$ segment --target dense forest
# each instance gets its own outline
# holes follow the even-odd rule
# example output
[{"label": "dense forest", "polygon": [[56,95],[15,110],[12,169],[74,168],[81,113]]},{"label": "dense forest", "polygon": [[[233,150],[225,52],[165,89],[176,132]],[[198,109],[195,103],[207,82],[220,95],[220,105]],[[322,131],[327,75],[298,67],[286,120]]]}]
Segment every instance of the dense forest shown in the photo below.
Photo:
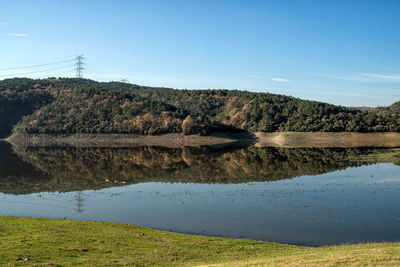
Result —
[{"label": "dense forest", "polygon": [[199,134],[233,131],[262,132],[286,131],[311,132],[319,131],[330,132],[375,132],[400,131],[400,101],[390,106],[368,109],[349,108],[315,101],[310,101],[282,95],[233,90],[181,90],[140,86],[126,83],[112,82],[103,83],[85,79],[61,78],[38,79],[16,78],[0,81],[0,123],[2,135],[11,134],[11,128],[15,133],[38,134],[111,133],[127,133],[149,135],[168,133]]}]

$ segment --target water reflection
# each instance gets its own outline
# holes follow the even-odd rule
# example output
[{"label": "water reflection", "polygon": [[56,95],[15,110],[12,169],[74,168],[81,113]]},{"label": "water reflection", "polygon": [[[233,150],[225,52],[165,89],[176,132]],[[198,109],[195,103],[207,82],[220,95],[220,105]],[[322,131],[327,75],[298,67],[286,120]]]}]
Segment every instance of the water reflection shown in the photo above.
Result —
[{"label": "water reflection", "polygon": [[[221,183],[225,184],[261,181],[271,181],[290,178],[305,175],[315,175],[375,162],[379,162],[380,156],[390,153],[392,149],[378,148],[309,148],[243,147],[237,146],[220,148],[216,147],[191,147],[175,148],[153,147],[109,148],[78,148],[72,147],[56,148],[24,147],[13,147],[5,143],[0,143],[0,192],[19,194],[48,191],[71,191],[91,189],[97,189],[143,182],[215,183]],[[369,155],[376,155],[376,160],[364,160]],[[391,160],[397,163],[394,156]]]}]

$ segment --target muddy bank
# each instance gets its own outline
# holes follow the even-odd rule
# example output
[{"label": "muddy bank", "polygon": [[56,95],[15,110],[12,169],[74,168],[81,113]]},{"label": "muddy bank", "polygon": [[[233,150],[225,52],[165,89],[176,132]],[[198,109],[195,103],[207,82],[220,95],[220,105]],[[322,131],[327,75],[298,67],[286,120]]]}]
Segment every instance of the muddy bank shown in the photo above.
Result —
[{"label": "muddy bank", "polygon": [[391,132],[385,133],[361,133],[341,132],[337,133],[325,132],[284,132],[282,133],[256,133],[257,143],[258,146],[274,146],[297,147],[400,147],[400,133]]},{"label": "muddy bank", "polygon": [[126,134],[85,134],[63,135],[27,135],[15,134],[3,140],[15,145],[28,146],[64,146],[87,147],[114,147],[137,146],[158,146],[171,147],[192,146],[215,145],[227,145],[235,143],[254,144],[261,147],[271,146],[294,147],[400,147],[400,133],[388,132],[390,133],[353,133],[343,132],[339,133],[317,132],[277,132],[273,133],[218,133],[208,136],[172,134],[149,136]]},{"label": "muddy bank", "polygon": [[115,147],[138,146],[156,146],[173,147],[192,146],[215,145],[231,144],[239,141],[235,136],[230,136],[222,134],[218,134],[210,136],[191,135],[185,136],[181,134],[167,134],[163,135],[147,136],[128,134],[84,134],[62,135],[27,135],[15,134],[3,140],[15,145],[22,146],[63,146],[86,147]]}]

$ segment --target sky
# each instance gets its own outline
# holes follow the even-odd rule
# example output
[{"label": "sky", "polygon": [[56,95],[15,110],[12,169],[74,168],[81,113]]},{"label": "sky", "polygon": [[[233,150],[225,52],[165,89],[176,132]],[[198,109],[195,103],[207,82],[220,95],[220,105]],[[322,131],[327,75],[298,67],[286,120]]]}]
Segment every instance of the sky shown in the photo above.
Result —
[{"label": "sky", "polygon": [[84,77],[101,81],[126,79],[135,84],[186,89],[235,89],[282,94],[347,106],[386,106],[400,100],[400,0],[380,0],[282,0],[276,1],[238,0],[107,0],[34,0],[0,0],[0,78],[19,77],[43,78],[52,76],[75,77],[73,58],[83,53],[85,61]]}]

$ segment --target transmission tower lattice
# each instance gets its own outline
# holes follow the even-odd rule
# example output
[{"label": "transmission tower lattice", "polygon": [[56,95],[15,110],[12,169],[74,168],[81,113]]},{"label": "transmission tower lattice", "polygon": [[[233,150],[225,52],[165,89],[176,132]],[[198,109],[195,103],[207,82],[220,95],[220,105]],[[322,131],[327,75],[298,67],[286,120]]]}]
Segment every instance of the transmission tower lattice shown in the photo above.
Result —
[{"label": "transmission tower lattice", "polygon": [[84,200],[85,200],[83,196],[83,193],[80,191],[78,191],[74,197],[75,201],[76,199],[75,207],[76,205],[75,211],[77,211],[79,213],[83,213],[84,209]]},{"label": "transmission tower lattice", "polygon": [[76,77],[79,78],[83,78],[83,72],[85,63],[82,61],[85,59],[83,55],[80,55],[75,58],[76,63],[75,64],[76,68],[75,69],[76,73]]}]

